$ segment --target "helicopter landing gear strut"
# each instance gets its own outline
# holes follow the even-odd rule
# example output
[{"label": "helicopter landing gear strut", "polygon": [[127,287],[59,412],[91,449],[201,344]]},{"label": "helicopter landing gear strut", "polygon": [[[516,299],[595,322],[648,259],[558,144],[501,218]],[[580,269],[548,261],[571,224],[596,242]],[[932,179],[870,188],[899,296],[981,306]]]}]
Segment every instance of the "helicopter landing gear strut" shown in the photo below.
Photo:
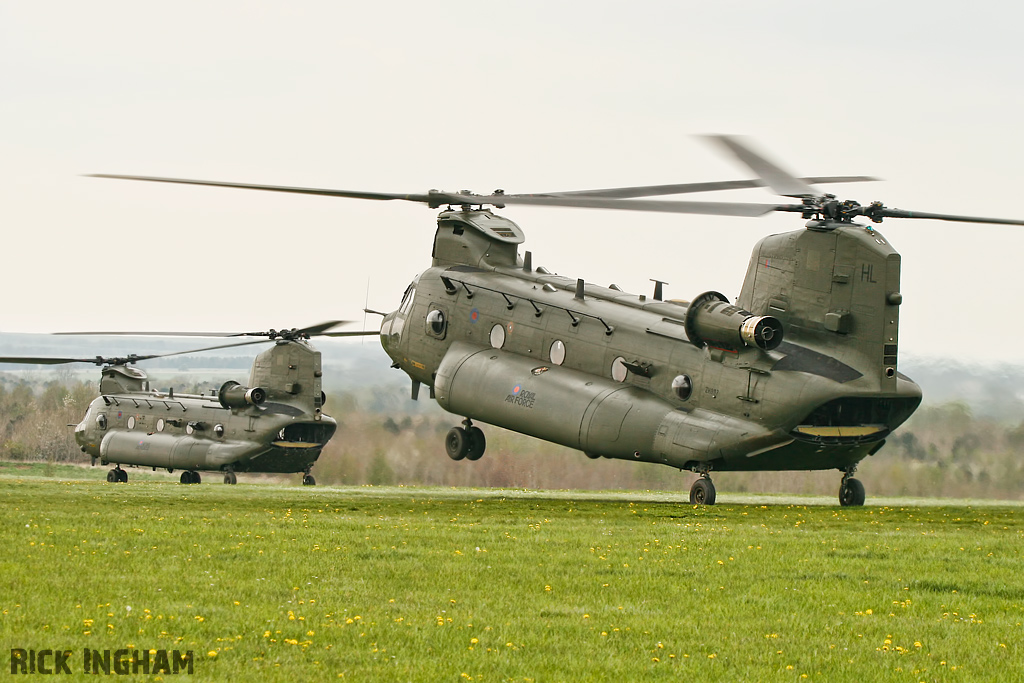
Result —
[{"label": "helicopter landing gear strut", "polygon": [[224,484],[233,485],[237,483],[237,478],[235,474],[232,470],[226,470],[224,474]]},{"label": "helicopter landing gear strut", "polygon": [[201,483],[201,477],[198,471],[183,471],[180,476],[180,483],[185,484],[197,484]]},{"label": "helicopter landing gear strut", "polygon": [[128,476],[125,470],[121,469],[119,465],[116,465],[113,469],[109,470],[107,476],[107,481],[111,483],[126,483],[128,480]]},{"label": "helicopter landing gear strut", "polygon": [[864,506],[866,494],[864,486],[862,482],[852,476],[857,469],[854,465],[843,470],[844,474],[842,478],[839,493],[839,501],[841,506]]},{"label": "helicopter landing gear strut", "polygon": [[312,476],[310,467],[308,467],[304,470],[304,474],[302,480],[302,485],[307,486],[315,486],[316,482],[314,477]]},{"label": "helicopter landing gear strut", "polygon": [[481,459],[486,447],[486,440],[483,431],[472,424],[471,419],[467,418],[463,421],[464,427],[453,427],[447,434],[445,438],[446,452],[451,459],[456,461],[464,459],[475,461]]},{"label": "helicopter landing gear strut", "polygon": [[706,467],[702,469],[694,470],[700,474],[700,478],[695,481],[691,487],[689,496],[691,504],[700,505],[714,505],[716,501],[716,490]]}]

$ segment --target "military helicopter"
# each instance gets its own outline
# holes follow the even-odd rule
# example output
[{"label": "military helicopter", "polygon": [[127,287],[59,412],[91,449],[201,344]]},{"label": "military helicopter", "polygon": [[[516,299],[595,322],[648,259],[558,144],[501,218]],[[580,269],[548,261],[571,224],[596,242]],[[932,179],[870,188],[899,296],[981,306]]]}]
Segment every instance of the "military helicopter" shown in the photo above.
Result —
[{"label": "military helicopter", "polygon": [[[262,339],[162,354],[88,358],[0,357],[0,363],[58,364],[91,362],[101,367],[100,396],[93,401],[73,434],[82,451],[92,457],[92,464],[115,465],[107,474],[107,482],[128,482],[128,474],[120,465],[183,470],[179,480],[184,484],[201,484],[200,470],[222,473],[225,485],[237,483],[236,472],[283,473],[303,472],[303,485],[316,485],[310,470],[337,428],[337,421],[322,412],[326,396],[321,387],[321,354],[307,342],[313,336],[353,336],[372,332],[327,332],[345,321],[332,321],[309,327],[244,333],[190,333],[104,332],[83,334],[230,337],[266,337]],[[269,342],[274,345],[255,358],[247,386],[229,380],[209,396],[152,390],[147,374],[135,366],[138,361]]]},{"label": "military helicopter", "polygon": [[[914,412],[923,398],[919,386],[897,370],[901,256],[871,224],[890,217],[1023,225],[1024,221],[914,212],[838,199],[815,188],[814,184],[875,180],[867,176],[796,177],[758,153],[740,138],[711,137],[758,176],[748,180],[535,194],[440,192],[395,194],[120,175],[104,177],[367,199],[412,201],[443,209],[438,216],[430,267],[411,281],[397,310],[384,315],[380,335],[384,350],[411,379],[413,400],[424,383],[441,407],[466,419],[447,433],[444,446],[451,459],[477,460],[487,445],[476,420],[581,450],[588,456],[660,463],[699,474],[689,493],[693,504],[713,504],[717,500],[711,472],[826,470],[840,471],[839,503],[845,507],[865,504],[865,488],[853,475],[862,460],[879,452],[888,436]],[[752,217],[779,211],[798,213],[806,223],[803,229],[765,237],[754,247],[739,297],[734,304],[718,291],[702,292],[691,301],[663,300],[663,283],[657,281],[651,298],[564,277],[533,265],[531,251],[518,252],[526,236],[516,223],[491,211],[510,205],[554,206]],[[764,186],[797,202],[763,204],[658,200],[637,198]]]}]

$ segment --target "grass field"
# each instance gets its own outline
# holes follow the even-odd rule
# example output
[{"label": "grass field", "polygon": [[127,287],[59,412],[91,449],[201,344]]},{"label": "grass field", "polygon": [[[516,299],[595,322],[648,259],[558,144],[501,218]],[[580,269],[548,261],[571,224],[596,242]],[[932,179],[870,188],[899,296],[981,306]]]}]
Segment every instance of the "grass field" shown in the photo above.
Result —
[{"label": "grass field", "polygon": [[82,678],[82,650],[158,649],[194,651],[194,680],[261,680],[504,681],[653,680],[750,681],[996,681],[1024,678],[1024,506],[979,504],[875,505],[853,510],[817,501],[720,495],[719,506],[697,509],[675,494],[593,493],[387,488],[311,488],[257,484],[185,486],[163,480],[114,485],[94,480],[17,475],[6,469],[0,479],[0,513],[7,549],[1,562],[0,631],[7,648],[73,650],[70,678]]}]

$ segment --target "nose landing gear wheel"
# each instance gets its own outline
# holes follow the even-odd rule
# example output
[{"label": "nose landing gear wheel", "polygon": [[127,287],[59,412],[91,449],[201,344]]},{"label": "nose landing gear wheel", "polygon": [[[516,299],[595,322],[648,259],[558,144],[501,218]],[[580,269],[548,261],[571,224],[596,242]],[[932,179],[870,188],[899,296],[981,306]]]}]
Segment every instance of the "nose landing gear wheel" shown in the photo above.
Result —
[{"label": "nose landing gear wheel", "polygon": [[701,477],[694,482],[690,490],[690,503],[698,505],[714,505],[716,500],[716,490],[710,478],[706,477]]},{"label": "nose landing gear wheel", "polygon": [[863,483],[859,480],[852,477],[847,476],[842,479],[839,495],[839,501],[841,506],[863,506],[865,502],[866,494]]},{"label": "nose landing gear wheel", "polygon": [[237,483],[237,478],[234,472],[225,472],[224,477],[224,483],[229,485],[233,485]]},{"label": "nose landing gear wheel", "polygon": [[313,486],[316,484],[315,479],[311,474],[305,474],[303,477],[302,484],[305,486]]}]

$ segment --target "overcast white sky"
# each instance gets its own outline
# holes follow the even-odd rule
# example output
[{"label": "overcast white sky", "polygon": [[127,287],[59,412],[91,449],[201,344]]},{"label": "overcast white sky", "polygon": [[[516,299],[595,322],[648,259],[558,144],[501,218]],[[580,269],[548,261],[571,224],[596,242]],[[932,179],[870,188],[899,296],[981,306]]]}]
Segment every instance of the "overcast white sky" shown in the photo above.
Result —
[{"label": "overcast white sky", "polygon": [[[1024,77],[1024,42],[1018,36],[1024,9],[1008,3],[778,2],[318,2],[0,2],[0,211],[5,259],[0,267],[0,332],[35,332],[81,329],[239,330],[302,325],[339,317],[360,320],[369,282],[369,306],[390,311],[413,275],[428,267],[435,212],[415,205],[91,179],[85,173],[120,173],[398,192],[440,189],[523,192],[745,178],[751,174],[693,136],[713,132],[751,135],[762,150],[799,175],[872,174],[887,182],[829,188],[844,197],[912,210],[1024,218]],[[789,214],[756,219],[676,216],[519,207],[502,212],[523,226],[535,263],[572,277],[647,293],[650,277],[667,280],[667,296],[687,299],[711,288],[736,296],[754,243],[763,235],[801,227]],[[880,229],[903,255],[902,352],[971,361],[1024,360],[1024,316],[1018,315],[1023,228],[890,220]],[[774,201],[760,190],[699,198]]]}]

